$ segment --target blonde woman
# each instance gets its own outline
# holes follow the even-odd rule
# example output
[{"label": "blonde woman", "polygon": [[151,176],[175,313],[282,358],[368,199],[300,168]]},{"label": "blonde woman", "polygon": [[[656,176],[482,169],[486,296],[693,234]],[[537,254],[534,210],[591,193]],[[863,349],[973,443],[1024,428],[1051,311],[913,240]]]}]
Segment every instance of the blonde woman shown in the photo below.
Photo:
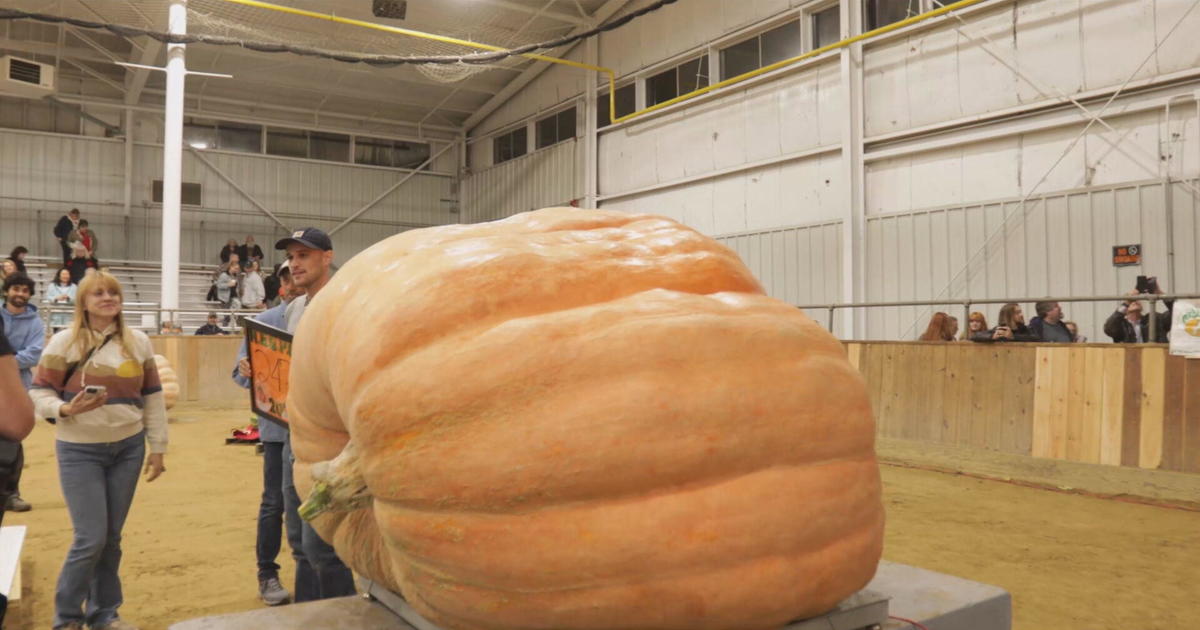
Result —
[{"label": "blonde woman", "polygon": [[56,584],[54,629],[82,630],[85,623],[91,630],[137,630],[119,617],[117,612],[123,601],[119,576],[121,532],[133,498],[144,459],[146,480],[152,481],[165,471],[163,459],[167,444],[166,411],[151,344],[146,334],[128,327],[122,316],[123,296],[119,281],[107,271],[94,271],[79,284],[73,320],[69,328],[54,335],[43,352],[30,393],[40,416],[57,419],[56,451],[61,485],[74,529],[74,539]]}]

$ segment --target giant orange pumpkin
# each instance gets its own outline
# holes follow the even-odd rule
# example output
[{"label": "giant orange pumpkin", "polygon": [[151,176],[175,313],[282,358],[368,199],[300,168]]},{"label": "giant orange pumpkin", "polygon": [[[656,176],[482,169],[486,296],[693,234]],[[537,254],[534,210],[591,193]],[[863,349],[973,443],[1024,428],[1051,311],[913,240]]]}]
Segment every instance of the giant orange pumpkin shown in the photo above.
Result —
[{"label": "giant orange pumpkin", "polygon": [[434,623],[455,629],[770,628],[824,612],[871,580],[881,553],[883,518],[871,412],[865,388],[837,340],[795,308],[769,297],[731,250],[668,218],[554,207],[487,224],[449,226],[406,232],[380,242],[350,260],[310,304],[295,337],[289,408],[301,495],[318,482],[304,512],[355,571],[391,587]]},{"label": "giant orange pumpkin", "polygon": [[180,390],[177,374],[165,356],[156,354],[155,361],[162,387],[165,405],[167,409],[173,408],[177,402]]}]

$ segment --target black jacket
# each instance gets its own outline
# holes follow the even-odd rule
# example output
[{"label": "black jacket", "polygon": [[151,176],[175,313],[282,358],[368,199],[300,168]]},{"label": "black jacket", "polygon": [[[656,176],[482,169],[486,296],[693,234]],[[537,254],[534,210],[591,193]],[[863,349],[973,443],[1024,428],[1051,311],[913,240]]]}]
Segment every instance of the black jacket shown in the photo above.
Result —
[{"label": "black jacket", "polygon": [[1013,339],[1004,338],[994,339],[993,336],[997,327],[971,335],[970,340],[976,342],[1034,342],[1039,340],[1026,325],[1022,324],[1012,329]]},{"label": "black jacket", "polygon": [[1030,322],[1028,328],[1029,332],[1034,336],[1034,341],[1047,342],[1044,331],[1047,326],[1055,326],[1061,328],[1070,337],[1072,342],[1074,341],[1074,336],[1070,334],[1069,330],[1061,320],[1056,324],[1049,324],[1039,317],[1035,317]]},{"label": "black jacket", "polygon": [[[1144,314],[1139,324],[1143,343],[1168,343],[1168,335],[1171,325],[1171,314],[1174,300],[1163,300],[1168,312],[1162,313]],[[1104,332],[1116,343],[1137,343],[1137,338],[1133,324],[1125,316],[1125,309],[1123,305],[1111,314],[1104,325]],[[1151,340],[1149,336],[1149,327],[1150,317],[1158,317],[1155,339]]]},{"label": "black jacket", "polygon": [[207,323],[196,330],[195,335],[224,335],[229,334],[217,325]]},{"label": "black jacket", "polygon": [[61,240],[66,238],[76,229],[69,216],[63,215],[58,221],[53,230],[54,235]]}]

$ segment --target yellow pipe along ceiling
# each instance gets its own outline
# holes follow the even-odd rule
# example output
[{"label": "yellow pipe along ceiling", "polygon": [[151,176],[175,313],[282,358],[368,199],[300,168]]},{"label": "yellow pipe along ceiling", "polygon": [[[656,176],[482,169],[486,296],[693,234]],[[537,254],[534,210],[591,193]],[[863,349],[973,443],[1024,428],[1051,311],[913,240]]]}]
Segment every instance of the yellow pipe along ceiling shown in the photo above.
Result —
[{"label": "yellow pipe along ceiling", "polygon": [[[937,9],[902,20],[813,50],[724,80],[620,117],[616,116],[615,101],[615,71],[610,68],[532,53],[526,53],[519,55],[528,58],[607,74],[609,86],[609,96],[610,118],[614,124],[624,122],[719,89],[732,86],[766,73],[786,67],[833,50],[842,48],[985,1],[981,0],[961,0]],[[499,52],[509,50],[502,47],[419,31],[316,12],[255,0],[222,0],[226,2],[376,30],[471,48]]]}]

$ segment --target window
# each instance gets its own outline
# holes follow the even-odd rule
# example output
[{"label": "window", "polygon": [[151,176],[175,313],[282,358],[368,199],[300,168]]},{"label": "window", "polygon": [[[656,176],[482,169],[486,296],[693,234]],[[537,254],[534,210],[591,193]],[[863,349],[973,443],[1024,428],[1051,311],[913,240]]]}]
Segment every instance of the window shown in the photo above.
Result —
[{"label": "window", "polygon": [[350,137],[346,135],[309,131],[309,158],[317,160],[345,162],[350,161]]},{"label": "window", "polygon": [[308,158],[308,136],[306,131],[302,130],[275,128],[267,128],[267,144],[266,153],[285,157]]},{"label": "window", "polygon": [[[201,186],[199,183],[195,183],[181,182],[181,204],[185,205],[198,206],[202,205]],[[158,203],[162,203],[163,199],[163,180],[153,180],[152,185],[152,201]]]},{"label": "window", "polygon": [[256,153],[262,153],[262,126],[256,125],[221,121],[217,127],[217,148],[223,150]]},{"label": "window", "polygon": [[840,27],[840,11],[838,5],[815,12],[811,15],[812,49],[818,49],[836,43],[841,40]]},{"label": "window", "polygon": [[[633,83],[617,88],[615,95],[616,116],[619,118],[636,112],[636,87]],[[612,124],[610,117],[609,97],[607,93],[598,96],[597,103],[597,128],[602,128]]]},{"label": "window", "polygon": [[708,56],[701,56],[646,79],[647,98],[647,106],[653,106],[708,85]]},{"label": "window", "polygon": [[261,141],[262,127],[258,125],[198,118],[185,118],[183,140],[185,145],[201,150],[210,149],[256,153],[262,153]]},{"label": "window", "polygon": [[350,136],[348,135],[284,128],[273,128],[267,128],[266,153],[272,155],[328,161],[350,162]]},{"label": "window", "polygon": [[540,149],[575,137],[576,129],[576,108],[572,107],[561,112],[538,120],[536,124],[536,146]]},{"label": "window", "polygon": [[425,162],[430,157],[430,145],[422,143],[415,143],[359,136],[355,138],[355,163],[369,165],[415,169]]},{"label": "window", "polygon": [[493,138],[493,164],[498,164],[525,155],[528,147],[527,126],[521,126],[509,132]]},{"label": "window", "polygon": [[802,51],[802,38],[798,20],[794,20],[749,39],[730,46],[721,50],[721,78],[724,80],[800,55]]},{"label": "window", "polygon": [[921,13],[922,9],[920,0],[864,0],[864,13],[865,31],[871,31]]}]

